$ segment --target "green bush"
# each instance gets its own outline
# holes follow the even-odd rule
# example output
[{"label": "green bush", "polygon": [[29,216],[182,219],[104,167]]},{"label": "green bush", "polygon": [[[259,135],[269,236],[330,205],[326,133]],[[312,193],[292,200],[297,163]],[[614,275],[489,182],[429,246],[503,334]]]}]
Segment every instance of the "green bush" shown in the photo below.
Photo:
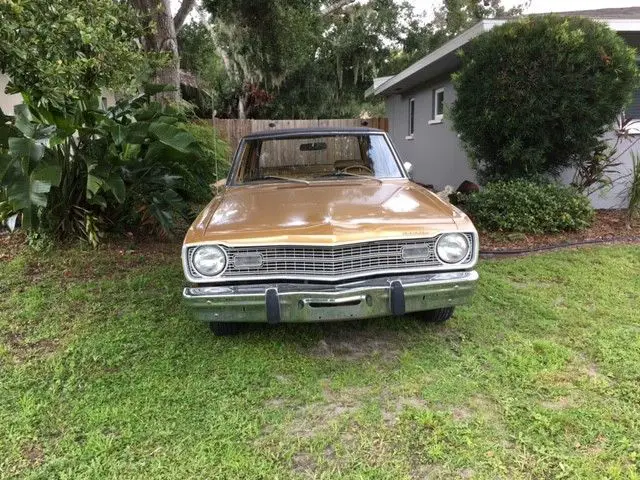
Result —
[{"label": "green bush", "polygon": [[184,124],[186,130],[194,137],[200,146],[201,153],[189,159],[188,163],[184,167],[182,174],[185,187],[185,197],[194,202],[208,202],[212,196],[210,185],[227,176],[230,166],[228,159],[229,155],[229,146],[211,126],[195,123]]},{"label": "green bush", "polygon": [[590,225],[593,218],[594,212],[587,197],[577,192],[574,188],[550,183],[538,183],[522,180],[500,181],[487,184],[481,191],[465,196],[460,205],[472,218],[479,229],[489,231],[498,231],[541,234],[584,229]]},{"label": "green bush", "polygon": [[0,130],[0,215],[9,223],[20,217],[23,225],[30,234],[48,235],[58,239],[81,237],[96,245],[105,231],[140,229],[153,233],[171,234],[176,225],[176,219],[189,220],[194,216],[187,202],[212,197],[207,182],[214,179],[214,167],[210,166],[212,151],[208,145],[202,148],[194,136],[189,133],[185,116],[177,109],[151,101],[151,95],[159,90],[149,86],[147,92],[129,100],[124,100],[106,111],[100,110],[96,100],[78,102],[72,110],[68,106],[63,110],[50,106],[18,105],[15,117],[3,116],[4,128]]},{"label": "green bush", "polygon": [[638,71],[635,52],[613,31],[603,24],[585,18],[548,16],[532,16],[497,27],[475,39],[462,57],[462,67],[454,76],[457,98],[449,113],[482,183],[499,179],[528,178],[540,175],[558,175],[564,168],[577,165],[584,159],[589,159],[600,142],[599,138],[631,99],[632,93],[638,84]]}]

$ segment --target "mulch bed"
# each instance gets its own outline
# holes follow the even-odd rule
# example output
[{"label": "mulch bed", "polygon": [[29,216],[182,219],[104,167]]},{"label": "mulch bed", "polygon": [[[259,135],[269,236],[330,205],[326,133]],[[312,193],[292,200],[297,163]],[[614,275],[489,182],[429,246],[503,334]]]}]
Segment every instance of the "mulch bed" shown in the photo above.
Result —
[{"label": "mulch bed", "polygon": [[[150,262],[157,263],[173,258],[180,258],[182,236],[164,239],[151,236],[140,235],[138,236],[125,236],[119,237],[111,236],[103,240],[97,249],[111,253],[113,262],[118,262],[122,260],[127,262],[129,258],[146,259]],[[27,236],[20,230],[13,233],[0,229],[0,262],[9,261],[17,256],[27,245]],[[64,255],[65,250],[73,251],[78,256],[78,246],[82,250],[92,251],[88,244],[77,241],[55,247]]]},{"label": "mulch bed", "polygon": [[0,261],[8,261],[15,257],[24,246],[26,242],[26,238],[24,234],[17,232],[11,235],[7,230],[3,230],[0,226]]},{"label": "mulch bed", "polygon": [[480,232],[481,254],[495,254],[558,248],[579,244],[602,243],[640,243],[640,220],[636,220],[631,226],[627,225],[626,210],[598,210],[592,226],[587,229],[577,232],[566,232],[554,234],[543,234],[539,235],[492,232]]}]

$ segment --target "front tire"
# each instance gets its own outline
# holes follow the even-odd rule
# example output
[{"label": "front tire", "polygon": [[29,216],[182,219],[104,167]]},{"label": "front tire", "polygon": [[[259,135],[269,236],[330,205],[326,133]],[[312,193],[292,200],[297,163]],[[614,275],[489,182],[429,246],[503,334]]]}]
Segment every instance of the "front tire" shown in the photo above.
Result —
[{"label": "front tire", "polygon": [[241,328],[241,324],[237,322],[209,322],[209,327],[215,336],[229,336],[238,334]]},{"label": "front tire", "polygon": [[447,307],[444,308],[426,311],[424,314],[424,320],[430,323],[443,323],[450,319],[454,313],[455,307]]}]

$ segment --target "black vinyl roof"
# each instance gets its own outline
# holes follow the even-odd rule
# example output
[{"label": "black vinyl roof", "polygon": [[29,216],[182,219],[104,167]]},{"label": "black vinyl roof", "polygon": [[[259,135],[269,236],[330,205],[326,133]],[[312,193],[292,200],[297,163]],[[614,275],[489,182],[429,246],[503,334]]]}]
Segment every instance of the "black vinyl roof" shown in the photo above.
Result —
[{"label": "black vinyl roof", "polygon": [[372,133],[384,133],[384,130],[366,127],[311,127],[307,128],[275,129],[254,132],[245,136],[244,139],[255,139],[283,137],[307,137],[333,135],[352,135]]}]

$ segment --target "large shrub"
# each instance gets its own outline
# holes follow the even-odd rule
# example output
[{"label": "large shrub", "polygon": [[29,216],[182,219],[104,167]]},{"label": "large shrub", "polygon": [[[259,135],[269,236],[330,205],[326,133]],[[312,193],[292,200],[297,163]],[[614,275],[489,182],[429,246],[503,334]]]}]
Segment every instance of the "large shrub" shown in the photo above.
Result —
[{"label": "large shrub", "polygon": [[454,76],[457,98],[450,113],[457,131],[482,181],[558,174],[564,168],[576,164],[592,155],[599,143],[599,138],[628,102],[638,81],[635,53],[619,36],[605,25],[583,18],[548,15],[529,17],[497,27],[474,40],[462,57],[462,67]]},{"label": "large shrub", "polygon": [[171,233],[177,218],[189,219],[192,215],[187,202],[208,199],[211,195],[207,182],[215,175],[207,171],[211,153],[204,150],[185,125],[187,120],[179,110],[149,100],[156,88],[129,100],[123,100],[107,111],[99,110],[97,102],[78,102],[72,111],[67,104],[65,110],[23,105],[16,107],[16,117],[4,116],[0,136],[0,215],[11,221],[19,218],[30,232],[50,234],[58,238],[83,237],[96,245],[103,231],[141,228],[155,232]]},{"label": "large shrub", "polygon": [[213,127],[199,123],[187,123],[184,128],[196,139],[200,147],[200,153],[193,157],[182,173],[185,185],[189,193],[189,200],[196,202],[208,202],[212,196],[211,184],[227,176],[230,167],[229,160],[229,146],[219,135]]},{"label": "large shrub", "polygon": [[551,233],[570,230],[580,230],[589,226],[593,218],[594,212],[587,197],[580,194],[574,188],[551,183],[539,183],[522,180],[513,180],[509,181],[499,181],[487,184],[481,191],[466,196],[462,202],[462,207],[472,218],[480,230],[531,233]]}]

